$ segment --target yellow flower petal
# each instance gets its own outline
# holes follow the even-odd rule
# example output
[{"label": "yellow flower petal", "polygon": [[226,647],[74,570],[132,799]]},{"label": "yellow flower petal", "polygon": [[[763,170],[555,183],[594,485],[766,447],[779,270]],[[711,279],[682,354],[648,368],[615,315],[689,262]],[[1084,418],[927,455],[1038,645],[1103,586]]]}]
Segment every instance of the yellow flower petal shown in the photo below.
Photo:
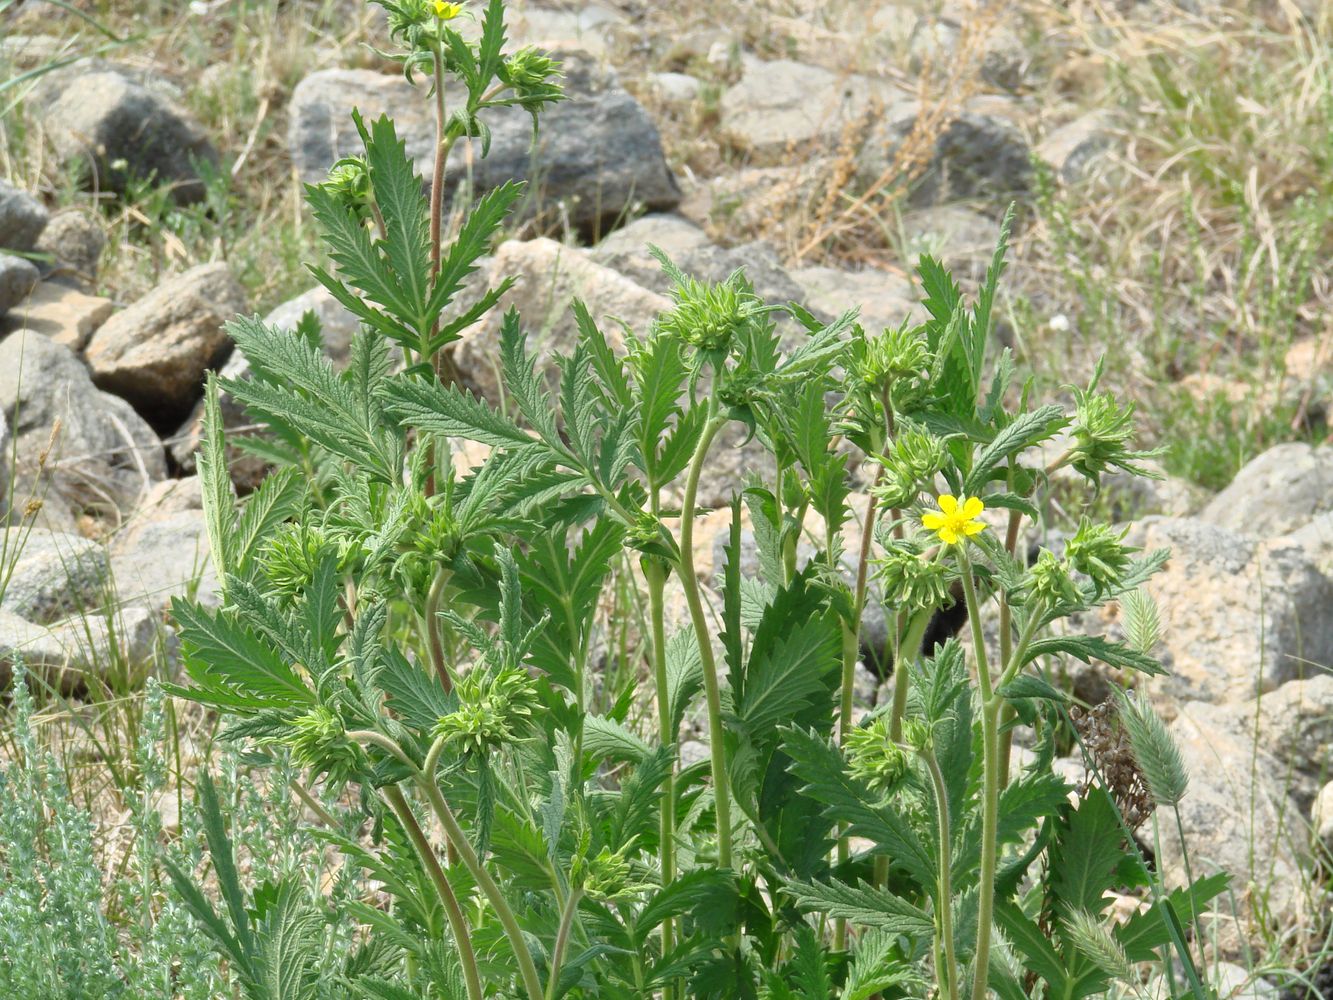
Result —
[{"label": "yellow flower petal", "polygon": [[965,498],[962,510],[963,515],[967,518],[974,518],[981,514],[985,508],[984,504],[978,497]]},{"label": "yellow flower petal", "polygon": [[976,521],[967,521],[962,526],[962,530],[969,536],[977,534],[984,530],[987,526],[983,523]]},{"label": "yellow flower petal", "polygon": [[959,536],[956,530],[950,526],[946,526],[939,529],[938,534],[939,538],[946,544],[955,544],[959,541]]},{"label": "yellow flower petal", "polygon": [[922,515],[922,523],[925,528],[932,531],[941,528],[946,522],[946,518],[941,514],[934,512],[928,512]]},{"label": "yellow flower petal", "polygon": [[938,504],[940,508],[946,515],[952,514],[956,511],[958,504],[956,498],[951,495],[941,495],[938,499]]}]

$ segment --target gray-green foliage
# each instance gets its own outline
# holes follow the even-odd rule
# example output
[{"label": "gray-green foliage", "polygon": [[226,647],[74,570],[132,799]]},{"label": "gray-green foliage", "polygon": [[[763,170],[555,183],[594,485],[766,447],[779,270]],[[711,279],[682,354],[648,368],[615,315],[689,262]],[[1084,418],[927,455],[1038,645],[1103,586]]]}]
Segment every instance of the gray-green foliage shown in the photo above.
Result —
[{"label": "gray-green foliage", "polygon": [[[1042,678],[1041,662],[1065,654],[1147,674],[1161,670],[1145,645],[1046,632],[1052,624],[1135,590],[1166,558],[1126,547],[1123,533],[1085,519],[1062,557],[1046,552],[1030,567],[1015,544],[1023,519],[1041,516],[1050,473],[1068,464],[1095,485],[1107,469],[1139,470],[1129,411],[1093,384],[1076,392],[1074,409],[1033,401],[1008,352],[990,356],[991,317],[1013,214],[974,305],[936,260],[920,262],[927,320],[876,334],[856,324],[854,309],[824,323],[797,306],[763,303],[739,271],[718,284],[693,280],[656,252],[674,286],[673,306],[648,327],[609,338],[576,303],[577,344],[545,371],[514,312],[497,324],[505,401],[479,399],[450,377],[449,344],[495,307],[504,282],[468,303],[454,300],[518,194],[505,186],[479,200],[453,241],[434,244],[432,212],[390,121],[360,122],[370,201],[345,164],[309,193],[335,266],[316,275],[364,324],[341,374],[321,355],[314,324],[292,334],[244,319],[231,328],[253,376],[225,386],[271,434],[246,445],[282,467],[236,511],[212,384],[201,477],[225,602],[217,609],[176,601],[189,682],[172,691],[216,709],[252,763],[294,768],[296,785],[344,794],[339,809],[321,809],[322,837],[382,888],[375,899],[314,901],[290,872],[252,890],[237,873],[227,811],[201,779],[201,805],[218,898],[178,867],[172,879],[253,1000],[287,997],[805,997],[1024,995],[1023,974],[1068,998],[1106,992],[1114,976],[1105,939],[1084,933],[1112,887],[1152,886],[1154,903],[1109,939],[1132,963],[1188,956],[1180,924],[1225,885],[1216,878],[1167,894],[1141,861],[1106,789],[1094,784],[1078,797],[1050,767],[1065,698]],[[491,0],[477,43],[453,35],[451,5],[394,0],[389,24],[409,49],[404,63],[467,91],[462,114],[441,122],[439,156],[462,134],[482,139],[491,74],[535,115],[554,94],[537,56],[501,56],[502,3]],[[720,431],[738,423],[768,452],[776,473],[738,483],[721,587],[710,609],[694,561],[698,487]],[[865,606],[884,601],[898,663],[892,704],[857,723],[851,687]],[[607,643],[607,590],[641,575],[647,608],[638,644]],[[853,455],[882,468],[860,552],[844,554],[842,529],[852,523]],[[973,623],[970,663],[957,640],[921,651],[922,633],[959,587]],[[708,761],[684,767],[677,749],[690,708],[707,718]],[[1006,769],[1014,727],[1036,730],[1036,762],[1018,774]],[[450,461],[457,438],[488,446],[489,457],[464,473]],[[987,604],[999,606],[1000,658],[988,655],[979,620]],[[667,587],[679,587],[689,622],[673,635],[664,627]],[[743,572],[741,509],[754,528],[758,574]],[[1073,445],[1052,463],[1039,447],[1067,428]],[[1003,534],[976,520],[982,509],[1005,512],[1013,527]],[[350,951],[334,927],[354,928],[364,948]],[[607,677],[649,678],[612,690]],[[318,962],[341,944],[345,964]]]},{"label": "gray-green foliage", "polygon": [[224,983],[209,944],[178,902],[165,897],[161,869],[169,854],[162,842],[157,803],[165,782],[162,760],[165,739],[160,693],[151,692],[137,755],[141,776],[138,799],[128,803],[133,847],[127,867],[108,875],[98,863],[102,846],[95,836],[93,819],[73,798],[64,772],[40,743],[34,728],[34,704],[20,663],[14,676],[12,730],[17,758],[0,767],[0,994],[37,1000],[81,1000],[88,997],[122,998],[165,997],[204,1000],[217,996]]}]

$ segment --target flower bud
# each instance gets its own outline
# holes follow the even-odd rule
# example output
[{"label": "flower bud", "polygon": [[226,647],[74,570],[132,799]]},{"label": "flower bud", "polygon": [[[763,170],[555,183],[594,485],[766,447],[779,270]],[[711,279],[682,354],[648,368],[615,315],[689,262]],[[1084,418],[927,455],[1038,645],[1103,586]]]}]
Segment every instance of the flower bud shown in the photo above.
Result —
[{"label": "flower bud", "polygon": [[890,724],[887,716],[879,716],[865,726],[853,729],[847,734],[846,749],[849,772],[876,791],[889,792],[909,771],[910,761],[905,750],[890,738]]}]

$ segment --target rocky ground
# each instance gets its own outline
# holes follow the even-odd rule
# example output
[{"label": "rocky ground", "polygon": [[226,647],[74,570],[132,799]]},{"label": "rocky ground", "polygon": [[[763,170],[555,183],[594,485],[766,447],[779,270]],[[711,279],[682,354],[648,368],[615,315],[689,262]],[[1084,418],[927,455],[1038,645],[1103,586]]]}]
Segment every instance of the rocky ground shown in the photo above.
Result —
[{"label": "rocky ground", "polygon": [[[1325,252],[1333,242],[1326,182],[1333,146],[1284,154],[1264,129],[1295,146],[1332,119],[1329,13],[1315,0],[1234,9],[1202,0],[1172,4],[846,4],[814,16],[793,5],[740,2],[691,13],[610,1],[576,5],[515,4],[514,41],[541,42],[563,58],[569,100],[548,114],[535,152],[526,114],[497,121],[488,160],[457,159],[450,190],[528,177],[533,195],[487,267],[520,278],[505,304],[519,308],[544,360],[573,340],[569,301],[582,297],[596,318],[643,327],[665,303],[666,281],[644,247],[659,244],[687,271],[715,280],[743,266],[761,294],[830,315],[857,304],[867,325],[897,325],[917,310],[911,263],[924,249],[941,256],[970,284],[984,272],[1006,203],[1017,200],[1020,224],[999,332],[1043,385],[1081,380],[1104,351],[1111,382],[1143,399],[1147,426],[1168,448],[1162,482],[1111,483],[1102,498],[1145,547],[1171,547],[1171,563],[1148,587],[1163,609],[1167,677],[1153,689],[1194,776],[1181,816],[1196,869],[1232,871],[1236,922],[1218,921],[1223,954],[1298,953],[1327,930],[1326,873],[1333,836],[1333,443],[1326,443],[1333,370]],[[355,325],[303,272],[255,248],[282,245],[297,261],[312,245],[295,192],[356,146],[347,109],[393,113],[412,153],[424,157],[431,137],[424,95],[355,43],[378,37],[375,9],[339,8],[338,29],[285,36],[264,22],[287,63],[245,51],[222,4],[192,4],[194,22],[163,22],[167,41],[86,57],[78,24],[0,8],[0,66],[32,75],[7,93],[0,180],[0,449],[11,494],[0,618],[0,670],[17,651],[71,690],[91,671],[145,673],[173,656],[165,609],[175,593],[213,594],[194,455],[204,374],[245,375],[222,325],[235,314],[260,310],[282,327],[315,309],[336,362]],[[1228,109],[1204,121],[1163,57],[1236,32],[1276,74],[1299,51],[1305,67],[1274,95],[1231,85]],[[475,392],[496,399],[495,323],[482,323],[458,346],[457,363]],[[750,456],[725,448],[701,499],[722,502]],[[1070,668],[1073,690],[1092,703],[1104,696],[1108,677]],[[248,53],[184,73],[167,46],[187,53]],[[1221,48],[1197,85],[1223,89],[1233,53]],[[253,459],[238,458],[233,474],[244,491],[264,473]],[[712,566],[717,518],[701,540],[700,565]],[[1169,871],[1181,863],[1172,837],[1157,856]],[[244,434],[244,414],[224,406],[232,431]],[[237,103],[251,68],[261,79]]]}]

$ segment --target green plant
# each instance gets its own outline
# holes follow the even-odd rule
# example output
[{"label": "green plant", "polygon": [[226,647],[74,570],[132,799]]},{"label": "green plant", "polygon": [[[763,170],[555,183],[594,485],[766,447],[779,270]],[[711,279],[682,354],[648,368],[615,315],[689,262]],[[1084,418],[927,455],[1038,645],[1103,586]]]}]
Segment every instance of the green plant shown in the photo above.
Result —
[{"label": "green plant", "polygon": [[[1042,658],[1065,654],[1147,674],[1161,669],[1145,649],[1099,637],[1047,633],[1060,620],[1136,590],[1166,556],[1135,553],[1112,528],[1085,517],[1064,550],[1026,563],[1017,548],[1024,520],[1037,518],[1052,472],[1068,465],[1094,486],[1108,469],[1142,473],[1127,408],[1097,384],[1075,391],[1073,408],[1034,404],[1007,351],[989,360],[992,303],[1004,264],[1009,222],[975,305],[935,260],[921,260],[927,322],[873,334],[848,312],[826,325],[799,307],[764,304],[739,272],[720,283],[696,282],[655,251],[674,288],[672,306],[648,329],[610,338],[577,303],[578,345],[549,372],[537,370],[516,313],[499,320],[499,364],[512,409],[500,410],[453,383],[447,346],[493,310],[507,282],[464,305],[453,301],[519,192],[510,184],[482,197],[449,245],[438,233],[444,158],[461,135],[486,136],[480,113],[494,103],[520,103],[534,112],[557,95],[544,56],[501,53],[503,3],[491,0],[476,44],[452,31],[455,4],[386,2],[407,69],[430,67],[437,97],[438,152],[429,203],[390,121],[358,122],[366,153],[307,191],[337,270],[314,273],[364,324],[341,376],[321,356],[312,324],[292,335],[243,319],[230,328],[254,376],[224,385],[272,435],[243,442],[280,466],[239,510],[227,479],[216,384],[209,385],[206,441],[199,463],[224,605],[174,604],[191,684],[173,691],[218,710],[255,760],[290,761],[305,772],[293,790],[309,806],[311,783],[357,790],[360,816],[323,815],[329,841],[383,885],[391,905],[343,907],[383,961],[273,990],[264,957],[285,941],[314,947],[317,912],[277,908],[252,921],[215,803],[202,799],[226,915],[176,879],[255,997],[718,997],[1025,996],[1102,994],[1140,962],[1181,962],[1192,996],[1205,997],[1183,927],[1226,883],[1217,877],[1167,892],[1141,859],[1118,805],[1128,792],[1106,777],[1073,791],[1050,767],[1065,702],[1036,669]],[[739,422],[776,470],[737,485],[714,633],[695,559],[699,488],[722,429]],[[865,607],[883,597],[896,665],[892,704],[858,721],[852,685]],[[647,635],[603,653],[634,661],[594,672],[605,593],[624,583],[623,559],[634,556],[647,594]],[[920,650],[923,633],[958,587],[965,598],[972,641]],[[676,751],[684,716],[703,699],[709,761],[681,768]],[[1141,916],[1109,927],[1104,896],[1111,886],[1149,887],[1153,902]],[[857,453],[879,466],[865,518],[852,518],[850,458]],[[488,459],[461,475],[448,456],[455,438],[488,446]],[[1035,763],[1012,774],[1010,744],[1020,726],[1035,733]],[[593,703],[597,676],[634,676],[641,667],[645,691],[630,684]],[[759,574],[743,575],[742,514],[752,524]],[[668,633],[668,588],[679,588],[689,620]],[[441,109],[450,73],[469,96],[452,118]],[[629,724],[643,701],[654,706],[654,727]],[[1038,449],[1064,430],[1068,444],[1051,460]],[[843,573],[843,547],[859,528],[852,573]],[[982,620],[995,609],[998,643],[987,646]],[[818,540],[814,558],[802,557],[802,535]]]}]

